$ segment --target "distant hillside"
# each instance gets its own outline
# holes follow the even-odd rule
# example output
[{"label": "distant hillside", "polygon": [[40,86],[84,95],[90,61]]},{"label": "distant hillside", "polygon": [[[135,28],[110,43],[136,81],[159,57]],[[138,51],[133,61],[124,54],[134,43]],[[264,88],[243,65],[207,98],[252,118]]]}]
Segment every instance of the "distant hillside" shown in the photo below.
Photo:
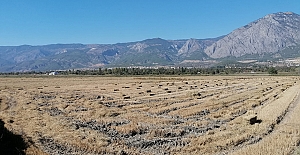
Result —
[{"label": "distant hillside", "polygon": [[169,66],[202,67],[208,67],[221,64],[224,65],[224,62],[233,62],[246,60],[265,61],[278,61],[284,59],[300,57],[300,16],[291,12],[281,12],[270,14],[233,31],[227,35],[216,38],[204,39],[194,39],[166,40],[159,38],[148,39],[141,41],[125,43],[109,44],[58,44],[38,46],[23,45],[21,46],[0,46],[0,72],[44,71],[51,70],[88,69],[103,67],[151,66]]},{"label": "distant hillside", "polygon": [[[93,44],[88,45],[78,44],[59,44],[39,46],[31,46],[27,45],[17,46],[4,46],[0,47],[0,71],[3,72],[30,71],[62,70],[73,69],[84,69],[97,68],[107,66],[111,67],[118,66],[153,66],[176,65],[187,58],[192,56],[192,59],[208,59],[207,55],[202,51],[209,45],[219,39],[206,39],[200,40],[196,39],[184,40],[166,40],[159,38],[154,38],[136,42],[112,44]],[[192,51],[190,47],[186,48],[191,40],[193,41]]]}]

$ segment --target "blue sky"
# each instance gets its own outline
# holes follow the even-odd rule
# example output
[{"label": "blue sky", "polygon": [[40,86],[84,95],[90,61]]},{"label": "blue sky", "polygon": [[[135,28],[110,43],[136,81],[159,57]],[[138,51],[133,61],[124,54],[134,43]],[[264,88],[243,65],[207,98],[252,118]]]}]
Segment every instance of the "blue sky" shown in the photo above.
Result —
[{"label": "blue sky", "polygon": [[0,0],[0,46],[7,45],[40,45],[62,43],[104,44],[109,43],[129,42],[142,40],[150,38],[177,39],[181,39],[196,38],[200,39],[216,37],[230,33],[233,30],[249,23],[270,13],[291,11],[300,15],[300,0]]}]

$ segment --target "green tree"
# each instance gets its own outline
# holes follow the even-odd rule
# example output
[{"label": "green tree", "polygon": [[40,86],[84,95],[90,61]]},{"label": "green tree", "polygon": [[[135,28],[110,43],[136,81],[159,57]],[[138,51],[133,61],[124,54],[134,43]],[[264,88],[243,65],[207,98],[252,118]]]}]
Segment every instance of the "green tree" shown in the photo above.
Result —
[{"label": "green tree", "polygon": [[268,69],[268,73],[272,75],[277,74],[278,74],[277,68],[276,70],[274,67],[272,67]]}]

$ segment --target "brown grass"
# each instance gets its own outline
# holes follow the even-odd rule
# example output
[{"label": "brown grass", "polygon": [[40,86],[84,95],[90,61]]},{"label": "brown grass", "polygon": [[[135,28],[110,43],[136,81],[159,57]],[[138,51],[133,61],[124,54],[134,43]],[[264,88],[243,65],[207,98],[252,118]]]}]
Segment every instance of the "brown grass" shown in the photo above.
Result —
[{"label": "brown grass", "polygon": [[[133,154],[162,154],[166,153],[175,154],[249,154],[254,151],[259,154],[291,154],[300,142],[298,120],[297,114],[300,109],[298,97],[299,90],[298,77],[261,77],[257,76],[247,77],[151,77],[55,77],[41,76],[33,78],[20,77],[16,78],[0,78],[0,117],[6,124],[6,128],[25,137],[31,141],[25,153],[30,154],[120,154],[124,153]],[[246,119],[247,117],[257,116],[258,122],[251,126]]]}]

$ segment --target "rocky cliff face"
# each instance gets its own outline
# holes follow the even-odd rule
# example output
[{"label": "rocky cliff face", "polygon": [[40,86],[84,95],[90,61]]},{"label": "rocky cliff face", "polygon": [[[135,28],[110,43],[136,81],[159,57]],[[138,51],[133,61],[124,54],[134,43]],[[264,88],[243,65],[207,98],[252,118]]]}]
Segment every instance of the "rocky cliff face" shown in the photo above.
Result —
[{"label": "rocky cliff face", "polygon": [[277,52],[289,46],[295,45],[300,42],[300,16],[294,13],[289,12],[281,13],[270,14],[249,24],[234,31],[223,38],[216,42],[205,50],[205,53],[209,56],[213,58],[220,58],[224,57],[231,56],[239,57],[246,54],[251,54],[272,53]]},{"label": "rocky cliff face", "polygon": [[190,39],[188,40],[187,40],[185,44],[178,50],[178,55],[187,55],[191,53],[196,51],[203,50],[204,47],[201,45],[200,44],[196,39]]}]

